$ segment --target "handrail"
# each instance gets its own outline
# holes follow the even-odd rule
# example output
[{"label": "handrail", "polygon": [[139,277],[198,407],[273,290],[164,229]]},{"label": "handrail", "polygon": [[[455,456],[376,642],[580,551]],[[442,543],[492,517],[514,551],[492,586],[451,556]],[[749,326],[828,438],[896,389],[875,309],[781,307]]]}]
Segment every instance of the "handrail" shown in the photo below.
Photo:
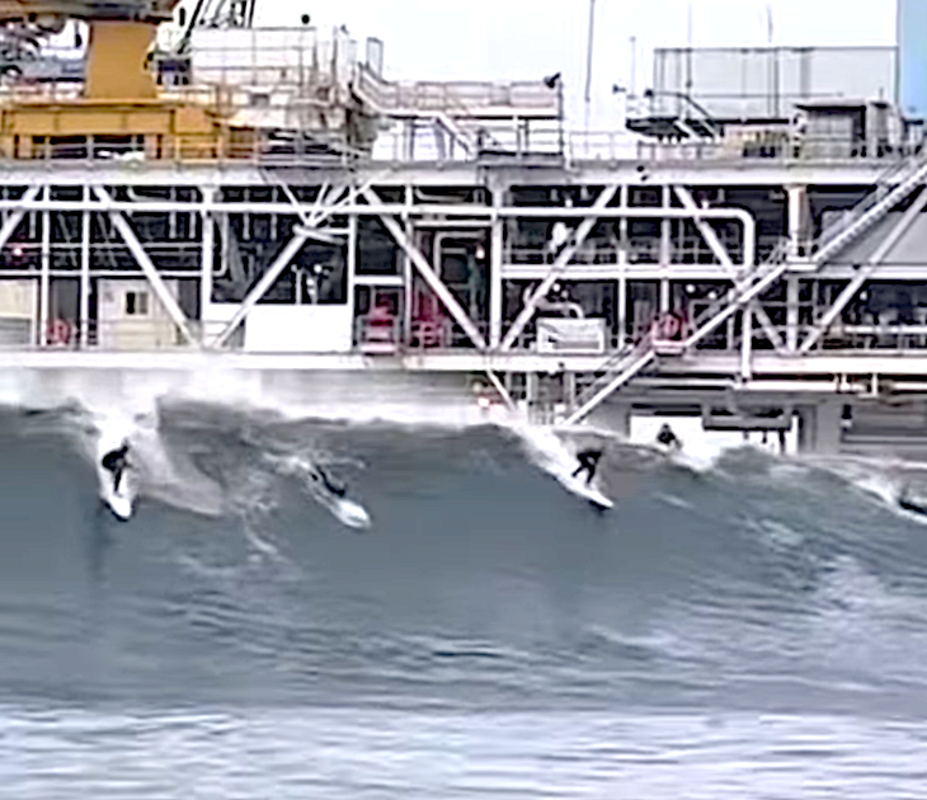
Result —
[{"label": "handrail", "polygon": [[[816,242],[816,250],[820,251],[828,246],[873,208],[885,200],[911,180],[916,180],[922,170],[927,169],[927,151],[894,164],[877,178],[875,191],[871,193],[858,204],[842,214],[821,233]],[[908,173],[904,180],[894,181],[906,172]]]}]

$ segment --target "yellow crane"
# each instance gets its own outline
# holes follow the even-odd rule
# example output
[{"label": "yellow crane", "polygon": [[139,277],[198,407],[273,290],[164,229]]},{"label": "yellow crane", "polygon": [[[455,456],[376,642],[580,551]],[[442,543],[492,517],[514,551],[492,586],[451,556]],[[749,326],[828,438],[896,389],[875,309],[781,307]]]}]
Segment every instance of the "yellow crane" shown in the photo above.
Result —
[{"label": "yellow crane", "polygon": [[29,94],[12,91],[11,98],[0,106],[0,146],[7,157],[20,158],[54,157],[58,147],[91,147],[100,140],[142,152],[146,158],[217,158],[227,147],[231,136],[217,100],[206,104],[161,96],[148,61],[158,25],[171,19],[178,0],[0,0],[0,28],[10,36],[37,40],[63,31],[69,19],[84,21],[89,29],[85,78],[80,96],[63,99],[47,92]]}]

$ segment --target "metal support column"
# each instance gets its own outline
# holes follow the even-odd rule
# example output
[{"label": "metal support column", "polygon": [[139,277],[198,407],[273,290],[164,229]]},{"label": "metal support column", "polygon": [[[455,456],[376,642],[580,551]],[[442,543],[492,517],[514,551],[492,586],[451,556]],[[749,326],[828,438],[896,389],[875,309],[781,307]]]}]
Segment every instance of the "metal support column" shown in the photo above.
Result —
[{"label": "metal support column", "polygon": [[540,375],[535,372],[530,372],[526,374],[526,395],[527,411],[528,417],[531,422],[537,422],[537,417],[539,413],[540,395]]},{"label": "metal support column", "polygon": [[[50,312],[50,297],[51,233],[50,227],[51,219],[50,212],[46,211],[42,213],[41,262],[40,290],[39,339],[39,345],[45,347],[48,343]],[[49,190],[46,188],[46,197]]]},{"label": "metal support column", "polygon": [[[215,265],[215,230],[216,222],[211,210],[207,210],[202,213],[202,255],[200,289],[200,317],[202,329],[200,333],[200,341],[205,344],[209,338],[209,333],[206,328],[209,318],[208,310],[212,300]],[[204,190],[204,200],[207,205],[212,205],[215,195],[215,189],[209,188]]]},{"label": "metal support column", "polygon": [[[619,242],[618,263],[626,265],[629,260],[629,222],[628,217],[624,216],[619,219]],[[630,188],[627,184],[623,184],[620,188],[620,205],[621,209],[629,208]]]},{"label": "metal support column", "polygon": [[671,286],[669,278],[664,278],[660,281],[659,304],[659,311],[661,314],[665,314],[671,311]]},{"label": "metal support column", "polygon": [[787,297],[787,304],[786,308],[787,318],[786,348],[788,352],[794,353],[798,349],[799,329],[799,312],[800,284],[798,278],[789,278],[786,283]]},{"label": "metal support column", "polygon": [[[411,256],[405,250],[401,250],[403,281],[402,321],[402,330],[398,332],[398,341],[408,346],[411,342],[414,298],[414,270]],[[410,213],[404,213],[401,218],[402,229],[410,242],[417,246],[415,227]],[[414,194],[413,187],[407,183],[405,190],[405,204],[407,209],[411,210],[413,206]],[[442,265],[438,262],[439,278]]]},{"label": "metal support column", "polygon": [[[356,292],[355,285],[357,273],[358,243],[358,217],[355,213],[348,216],[347,259],[346,267],[347,271],[346,280],[347,300],[353,327],[356,317]],[[356,330],[352,330],[352,337],[356,334]],[[352,344],[358,343],[352,338]]]},{"label": "metal support column", "polygon": [[751,303],[743,310],[741,361],[741,378],[746,381],[752,379],[752,360],[754,307]]},{"label": "metal support column", "polygon": [[[503,289],[504,285],[502,273],[504,254],[504,219],[496,216],[492,222],[491,235],[490,272],[490,348],[494,350],[499,348],[502,340],[503,308]],[[503,205],[502,188],[498,186],[493,190],[493,203],[495,209]]]},{"label": "metal support column", "polygon": [[[665,276],[669,271],[672,259],[671,248],[671,221],[667,218],[661,219],[660,236],[659,263],[661,273]],[[671,311],[670,282],[667,277],[662,277],[660,281],[658,308],[660,314],[665,314]],[[661,190],[663,208],[669,208],[671,196],[669,186],[663,186]]]},{"label": "metal support column", "polygon": [[[81,267],[79,311],[80,329],[80,345],[83,349],[89,346],[90,338],[90,287],[91,245],[91,214],[90,210],[83,210],[82,215],[81,256]],[[89,203],[91,199],[90,187],[84,187],[83,195],[85,202]]]},{"label": "metal support column", "polygon": [[[620,350],[624,346],[627,338],[628,310],[628,291],[627,268],[629,261],[629,221],[627,217],[620,217],[619,222],[619,242],[618,263],[619,271],[617,304],[618,308],[618,327],[619,333],[617,345]],[[629,205],[630,193],[630,187],[625,184],[620,187],[620,205],[622,209],[627,209]]]},{"label": "metal support column", "polygon": [[564,374],[564,390],[567,414],[572,414],[576,407],[576,402],[578,397],[577,388],[577,373],[572,371],[566,371]]},{"label": "metal support column", "polygon": [[807,190],[806,186],[787,186],[788,198],[788,247],[789,257],[797,258],[801,255],[803,237],[805,237],[807,228],[806,224]]}]

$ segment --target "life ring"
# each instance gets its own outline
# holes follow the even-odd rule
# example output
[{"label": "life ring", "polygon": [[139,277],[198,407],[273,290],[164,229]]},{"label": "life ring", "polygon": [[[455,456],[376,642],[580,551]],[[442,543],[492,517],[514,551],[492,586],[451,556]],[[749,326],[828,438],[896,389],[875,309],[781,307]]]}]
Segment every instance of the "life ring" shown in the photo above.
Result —
[{"label": "life ring", "polygon": [[667,341],[676,339],[682,334],[683,328],[683,321],[679,316],[670,313],[664,315],[655,321],[653,328],[653,338],[662,341]]},{"label": "life ring", "polygon": [[48,326],[47,341],[48,345],[60,345],[65,346],[71,344],[72,334],[72,325],[66,320],[60,318],[51,321]]}]

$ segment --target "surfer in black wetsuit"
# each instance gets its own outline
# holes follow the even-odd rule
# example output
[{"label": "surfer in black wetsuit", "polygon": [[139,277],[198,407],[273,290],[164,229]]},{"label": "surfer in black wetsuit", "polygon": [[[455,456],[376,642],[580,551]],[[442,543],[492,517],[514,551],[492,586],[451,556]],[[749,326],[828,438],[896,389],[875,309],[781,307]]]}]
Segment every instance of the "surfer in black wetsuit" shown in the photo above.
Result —
[{"label": "surfer in black wetsuit", "polygon": [[927,517],[927,501],[912,496],[910,490],[910,486],[905,486],[897,501],[900,508],[904,510],[922,515]]},{"label": "surfer in black wetsuit", "polygon": [[129,446],[127,442],[123,442],[121,447],[106,454],[101,461],[102,467],[113,474],[114,488],[114,492],[118,493],[122,477],[125,470],[128,465],[127,455],[129,450]]},{"label": "surfer in black wetsuit", "polygon": [[668,424],[664,424],[658,433],[657,438],[658,443],[669,449],[677,450],[681,449],[682,444],[681,442]]},{"label": "surfer in black wetsuit", "polygon": [[602,456],[602,451],[598,450],[586,450],[581,452],[577,456],[579,466],[572,475],[573,478],[577,477],[585,470],[588,474],[586,485],[591,485],[596,473],[598,463]]},{"label": "surfer in black wetsuit", "polygon": [[315,464],[314,468],[313,479],[320,481],[327,491],[336,496],[343,498],[346,494],[346,486],[335,484],[321,466]]}]

